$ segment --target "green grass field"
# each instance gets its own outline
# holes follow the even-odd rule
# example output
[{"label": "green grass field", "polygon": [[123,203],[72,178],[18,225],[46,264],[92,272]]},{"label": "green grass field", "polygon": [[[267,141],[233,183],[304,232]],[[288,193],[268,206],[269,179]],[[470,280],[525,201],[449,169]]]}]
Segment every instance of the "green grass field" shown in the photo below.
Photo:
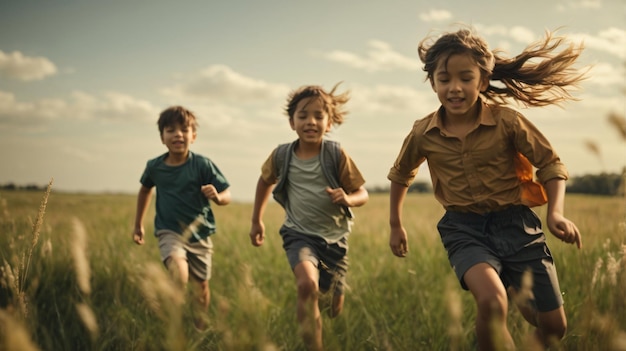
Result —
[{"label": "green grass field", "polygon": [[[272,201],[265,216],[267,235],[265,245],[257,249],[250,244],[248,234],[252,205],[244,202],[215,208],[219,231],[213,238],[215,248],[211,285],[210,328],[198,333],[191,322],[191,311],[171,285],[160,262],[156,240],[152,235],[153,208],[149,213],[145,224],[148,235],[146,246],[137,246],[130,239],[136,202],[133,195],[90,195],[57,193],[53,191],[48,196],[37,192],[0,192],[0,350],[302,350],[295,320],[295,284],[281,246],[278,230],[283,218],[283,210]],[[443,211],[430,194],[410,194],[404,208],[405,225],[409,234],[410,255],[403,259],[393,257],[388,246],[388,198],[382,195],[372,196],[365,206],[357,209],[354,230],[350,238],[350,267],[344,312],[336,319],[323,318],[324,342],[328,350],[474,350],[473,322],[475,311],[471,293],[462,290],[453,275],[437,233],[436,224]],[[624,198],[614,198],[568,195],[565,214],[577,224],[583,235],[584,248],[580,251],[549,236],[549,245],[556,260],[570,330],[557,350],[626,350],[626,204]],[[532,330],[512,307],[509,313],[509,327],[520,349],[529,349],[527,339]],[[544,207],[535,209],[545,219]]]}]

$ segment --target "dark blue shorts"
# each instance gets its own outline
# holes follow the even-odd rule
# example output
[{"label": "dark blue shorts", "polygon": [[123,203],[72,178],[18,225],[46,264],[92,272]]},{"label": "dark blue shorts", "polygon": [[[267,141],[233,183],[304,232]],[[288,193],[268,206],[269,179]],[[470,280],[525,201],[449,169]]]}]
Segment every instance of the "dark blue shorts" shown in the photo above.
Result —
[{"label": "dark blue shorts", "polygon": [[321,292],[325,293],[331,290],[336,294],[343,294],[344,291],[345,279],[348,267],[348,258],[347,254],[348,250],[347,238],[343,238],[337,243],[329,244],[321,237],[303,234],[289,228],[282,226],[280,230],[280,234],[283,240],[283,247],[286,252],[288,260],[292,270],[302,261],[310,261],[319,269],[319,287]]},{"label": "dark blue shorts", "polygon": [[498,272],[505,287],[511,286],[517,289],[521,286],[522,275],[528,270],[532,272],[534,300],[530,301],[538,311],[543,312],[554,310],[563,304],[556,270],[539,217],[529,207],[520,205],[510,207],[504,210],[483,215],[479,214],[447,211],[437,225],[443,245],[447,251],[449,260],[463,288],[468,289],[463,279],[464,274],[473,266],[480,263],[488,263]]}]

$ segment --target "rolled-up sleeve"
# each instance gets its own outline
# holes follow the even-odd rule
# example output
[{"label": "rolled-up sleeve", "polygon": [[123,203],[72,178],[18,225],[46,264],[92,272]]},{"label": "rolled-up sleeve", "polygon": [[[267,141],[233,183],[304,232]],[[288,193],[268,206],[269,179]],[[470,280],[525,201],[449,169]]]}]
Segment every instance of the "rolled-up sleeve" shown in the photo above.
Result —
[{"label": "rolled-up sleeve", "polygon": [[417,121],[408,136],[405,138],[399,153],[387,176],[390,181],[409,187],[418,173],[418,168],[425,160],[425,156],[421,154],[418,144],[418,138],[424,133],[418,126],[419,121]]},{"label": "rolled-up sleeve", "polygon": [[561,162],[560,158],[544,135],[528,120],[520,114],[516,120],[515,131],[515,139],[516,147],[537,169],[536,175],[539,182],[544,183],[551,179],[558,178],[568,180],[568,172],[566,166]]}]

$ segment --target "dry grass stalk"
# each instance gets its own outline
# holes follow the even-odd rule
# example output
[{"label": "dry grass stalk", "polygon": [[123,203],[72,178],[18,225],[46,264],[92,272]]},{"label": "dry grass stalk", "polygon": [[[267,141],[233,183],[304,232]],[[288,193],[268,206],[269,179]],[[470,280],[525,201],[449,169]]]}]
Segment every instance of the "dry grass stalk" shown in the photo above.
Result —
[{"label": "dry grass stalk", "polygon": [[77,303],[76,307],[78,314],[83,324],[89,332],[93,341],[96,339],[99,333],[99,329],[96,317],[91,308],[87,304],[83,303]]},{"label": "dry grass stalk", "polygon": [[32,341],[26,328],[2,309],[0,309],[0,350],[36,351],[40,350]]},{"label": "dry grass stalk", "polygon": [[45,212],[53,181],[53,177],[49,182],[41,203],[39,209],[36,221],[33,225],[31,245],[28,254],[28,259],[25,264],[24,268],[22,272],[23,274],[20,279],[20,286],[23,288],[24,283],[29,270],[30,264],[32,258],[32,254],[37,243],[39,238],[41,226],[42,226]]},{"label": "dry grass stalk", "polygon": [[2,207],[2,217],[5,219],[9,219],[10,217],[7,204],[7,200],[4,198],[2,198],[0,202],[0,204]]},{"label": "dry grass stalk", "polygon": [[19,279],[19,274],[20,270],[18,265],[14,267],[9,264],[5,259],[4,264],[0,269],[0,285],[7,288],[12,292],[13,296],[13,304],[18,310],[21,315],[25,319],[28,313],[25,293],[22,290]]},{"label": "dry grass stalk", "polygon": [[516,293],[514,297],[515,302],[517,306],[521,306],[524,308],[533,308],[530,301],[534,300],[534,295],[532,291],[533,283],[533,278],[531,270],[526,270],[522,276],[520,289]]},{"label": "dry grass stalk", "polygon": [[180,313],[180,309],[184,302],[184,293],[162,269],[159,265],[150,262],[145,269],[145,275],[140,278],[141,289],[143,294],[152,310],[164,320],[170,320],[172,316]]},{"label": "dry grass stalk", "polygon": [[452,351],[459,350],[463,340],[462,312],[462,305],[460,296],[456,287],[456,283],[451,279],[447,281],[446,295],[445,299],[447,302],[447,306],[450,319],[448,326],[448,334],[450,338],[450,350]]},{"label": "dry grass stalk", "polygon": [[612,342],[611,349],[613,351],[626,351],[626,332],[620,332],[613,338]]},{"label": "dry grass stalk", "polygon": [[186,340],[182,328],[182,306],[184,303],[184,293],[165,272],[160,266],[154,263],[149,263],[146,268],[144,275],[140,277],[140,282],[141,290],[149,306],[167,325],[166,349],[171,350],[181,350],[186,349]]},{"label": "dry grass stalk", "polygon": [[596,142],[590,140],[586,140],[588,141],[585,141],[585,146],[599,161],[601,165],[601,168],[604,169],[604,162],[602,156],[602,154],[600,148]]},{"label": "dry grass stalk", "polygon": [[87,248],[86,237],[86,231],[82,222],[78,218],[72,218],[73,232],[73,239],[71,243],[71,251],[74,263],[74,266],[77,278],[77,282],[81,292],[87,295],[91,293],[90,278],[90,273],[91,275],[89,264],[85,253]]},{"label": "dry grass stalk", "polygon": [[199,214],[185,229],[182,234],[182,237],[184,241],[188,241],[196,230],[197,230],[198,226],[204,223],[206,221],[205,220],[202,214]]},{"label": "dry grass stalk", "polygon": [[[237,280],[236,295],[228,297],[237,305],[237,310],[232,310],[229,301],[225,298],[218,298],[217,302],[218,310],[218,316],[215,322],[215,328],[221,332],[223,347],[228,350],[243,350],[254,349],[271,351],[278,350],[277,346],[269,340],[265,328],[265,315],[272,303],[262,292],[258,287],[253,278],[253,274],[251,266],[247,264],[243,264],[239,267],[240,273]],[[226,321],[230,319],[235,319],[245,321],[246,323],[239,325],[234,334]]]},{"label": "dry grass stalk", "polygon": [[611,252],[607,253],[607,275],[609,283],[612,287],[617,285],[617,275],[619,271],[620,265],[622,259],[620,258],[619,260],[615,258]]},{"label": "dry grass stalk", "polygon": [[604,263],[602,257],[598,257],[598,258],[595,264],[591,283],[592,287],[596,285],[596,283],[598,283],[602,284],[603,280],[603,275],[601,271],[602,268]]},{"label": "dry grass stalk", "polygon": [[43,244],[41,253],[42,257],[51,257],[53,249],[51,240],[49,239],[51,238],[47,238],[45,242]]},{"label": "dry grass stalk", "polygon": [[614,126],[617,131],[621,137],[622,139],[626,141],[626,118],[614,112],[609,114],[608,119],[609,123],[613,126]]}]

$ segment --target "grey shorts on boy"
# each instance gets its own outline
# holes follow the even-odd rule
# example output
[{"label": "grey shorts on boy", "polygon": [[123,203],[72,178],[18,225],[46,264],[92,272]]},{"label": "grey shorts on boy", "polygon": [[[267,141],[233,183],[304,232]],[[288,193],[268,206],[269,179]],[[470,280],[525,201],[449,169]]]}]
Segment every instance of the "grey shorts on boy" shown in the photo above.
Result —
[{"label": "grey shorts on boy", "polygon": [[209,280],[211,276],[213,245],[210,237],[196,242],[185,242],[180,234],[170,230],[159,230],[155,233],[158,240],[161,258],[164,263],[168,257],[173,256],[185,258],[188,262],[190,274],[200,281]]},{"label": "grey shorts on boy", "polygon": [[323,238],[300,233],[288,227],[282,226],[280,230],[280,234],[283,240],[283,247],[286,252],[288,260],[292,270],[302,261],[310,261],[319,269],[319,287],[321,292],[324,293],[332,290],[334,294],[343,294],[345,286],[345,278],[349,264],[347,255],[348,249],[347,238],[343,238],[339,242],[331,244],[327,243]]},{"label": "grey shorts on boy", "polygon": [[463,288],[467,290],[463,277],[469,268],[479,263],[488,263],[498,272],[505,287],[512,286],[518,290],[521,285],[522,276],[527,269],[532,271],[532,288],[534,300],[530,301],[538,311],[543,312],[554,310],[563,304],[556,269],[542,229],[541,220],[528,206],[519,205],[483,215],[479,214],[447,211],[437,225],[443,245],[447,251],[450,262]]}]

